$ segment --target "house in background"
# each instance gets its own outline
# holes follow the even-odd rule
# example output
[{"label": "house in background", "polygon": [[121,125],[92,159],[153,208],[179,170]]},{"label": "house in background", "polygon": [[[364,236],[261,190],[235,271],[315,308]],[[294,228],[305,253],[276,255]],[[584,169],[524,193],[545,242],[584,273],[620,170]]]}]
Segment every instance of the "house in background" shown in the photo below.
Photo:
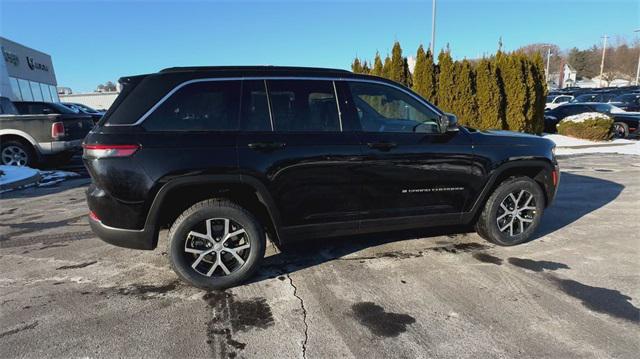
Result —
[{"label": "house in background", "polygon": [[549,88],[561,88],[572,87],[576,86],[577,80],[577,71],[570,66],[570,65],[565,63],[562,68],[560,72],[550,73],[547,84]]}]

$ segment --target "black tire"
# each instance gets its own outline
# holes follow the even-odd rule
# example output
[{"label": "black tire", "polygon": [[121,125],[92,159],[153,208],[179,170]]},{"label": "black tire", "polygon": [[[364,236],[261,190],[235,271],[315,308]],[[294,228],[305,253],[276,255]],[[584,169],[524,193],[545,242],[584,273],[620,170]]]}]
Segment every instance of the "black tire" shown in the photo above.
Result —
[{"label": "black tire", "polygon": [[[21,156],[23,153],[26,157],[24,164],[20,164],[20,166],[24,166],[33,167],[37,164],[37,160],[36,153],[32,145],[25,141],[17,139],[13,139],[5,141],[1,141],[0,150],[0,164],[5,165],[15,165],[16,159],[9,160],[8,156],[9,152],[14,153],[14,151],[22,151],[18,152]],[[19,161],[22,163],[22,160]]]},{"label": "black tire", "polygon": [[629,135],[629,128],[627,124],[622,122],[616,122],[613,124],[614,132],[614,137],[617,138],[627,138]]},{"label": "black tire", "polygon": [[[501,183],[487,200],[475,226],[478,234],[485,239],[498,245],[505,246],[513,246],[528,241],[538,227],[544,210],[545,198],[541,188],[535,181],[527,177],[511,177]],[[507,205],[513,200],[507,199],[511,194],[517,194],[524,190],[524,196],[521,200],[528,200],[527,192],[533,197],[533,206],[530,202],[525,208],[532,207],[536,209],[521,210],[515,218],[511,220],[511,226],[508,232],[501,231],[499,227],[499,218],[506,212],[501,206],[505,200]],[[509,218],[515,217],[508,214],[500,220],[508,222]],[[531,220],[531,222],[525,222],[519,219],[521,213],[526,220]],[[520,233],[516,233],[523,228],[525,229]],[[514,235],[509,232],[513,231]]]},{"label": "black tire", "polygon": [[[258,267],[265,253],[266,240],[263,227],[255,217],[245,209],[230,201],[223,199],[210,199],[195,204],[182,213],[175,221],[171,227],[168,236],[168,254],[171,266],[181,279],[197,287],[208,290],[219,290],[235,286],[250,278]],[[240,239],[250,245],[248,254],[244,253],[246,257],[243,264],[236,260],[226,248],[221,248],[220,256],[226,256],[240,266],[235,269],[231,270],[229,274],[208,276],[191,267],[202,254],[186,253],[187,240],[193,241],[194,237],[188,234],[199,226],[206,225],[207,219],[223,219],[230,220],[229,229],[235,224],[244,229],[246,235],[239,235]],[[203,258],[196,267],[205,266],[211,263],[210,269],[217,263],[217,259],[212,263],[213,258],[219,258],[212,254],[208,261]],[[222,245],[223,240],[210,241],[195,238],[195,240],[208,245],[215,244]],[[229,264],[220,259],[223,263],[226,272]],[[199,247],[208,251],[207,247]]]}]

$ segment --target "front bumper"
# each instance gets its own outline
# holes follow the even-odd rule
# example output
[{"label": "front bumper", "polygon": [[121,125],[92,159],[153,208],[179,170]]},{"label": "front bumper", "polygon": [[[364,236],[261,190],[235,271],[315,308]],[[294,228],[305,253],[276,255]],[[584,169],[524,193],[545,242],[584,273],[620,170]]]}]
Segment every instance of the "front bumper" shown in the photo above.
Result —
[{"label": "front bumper", "polygon": [[92,231],[102,240],[108,243],[121,247],[145,250],[151,250],[155,248],[155,242],[154,238],[156,234],[151,231],[145,229],[141,230],[134,230],[111,227],[104,224],[98,219],[89,216],[89,221]]}]

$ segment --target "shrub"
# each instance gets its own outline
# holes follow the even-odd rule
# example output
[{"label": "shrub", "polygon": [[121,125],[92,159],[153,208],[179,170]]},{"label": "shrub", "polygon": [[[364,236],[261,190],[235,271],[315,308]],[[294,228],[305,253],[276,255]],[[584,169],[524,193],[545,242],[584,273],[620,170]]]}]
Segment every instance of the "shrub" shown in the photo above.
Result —
[{"label": "shrub", "polygon": [[613,119],[606,115],[600,113],[590,112],[564,118],[557,126],[558,133],[567,136],[596,141],[601,140],[610,140],[613,135],[612,127],[613,125]]}]

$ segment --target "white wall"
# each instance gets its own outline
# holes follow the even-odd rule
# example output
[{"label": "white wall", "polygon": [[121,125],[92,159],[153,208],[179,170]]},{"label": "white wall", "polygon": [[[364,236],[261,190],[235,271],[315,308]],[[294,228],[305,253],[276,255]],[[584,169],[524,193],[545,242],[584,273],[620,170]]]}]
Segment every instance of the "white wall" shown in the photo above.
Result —
[{"label": "white wall", "polygon": [[109,92],[105,93],[90,93],[82,94],[60,95],[60,102],[66,102],[79,103],[91,107],[95,109],[103,109],[108,110],[115,100],[119,93],[120,92]]}]

